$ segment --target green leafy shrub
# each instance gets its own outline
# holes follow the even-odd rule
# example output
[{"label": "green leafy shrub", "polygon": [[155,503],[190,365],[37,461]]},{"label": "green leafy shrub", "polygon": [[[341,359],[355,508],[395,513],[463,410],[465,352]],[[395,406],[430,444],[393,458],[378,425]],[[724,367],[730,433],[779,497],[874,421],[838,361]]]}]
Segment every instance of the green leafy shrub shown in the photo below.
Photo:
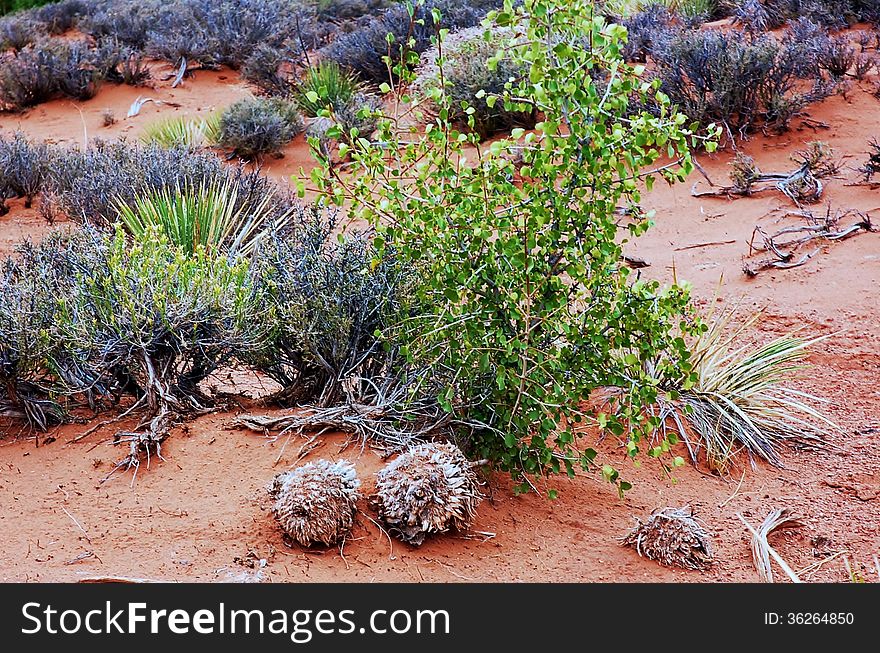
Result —
[{"label": "green leafy shrub", "polygon": [[515,83],[528,72],[522,63],[517,64],[507,57],[497,60],[490,71],[487,63],[496,53],[501,45],[511,40],[509,30],[498,30],[486,39],[483,27],[474,27],[450,34],[442,46],[442,66],[439,65],[440,51],[434,48],[423,54],[415,83],[423,95],[430,95],[433,89],[444,86],[444,100],[448,103],[450,120],[466,126],[470,120],[476,132],[484,139],[499,131],[508,131],[515,126],[532,128],[537,120],[537,112],[533,106],[523,106],[503,101],[505,87],[511,80]]},{"label": "green leafy shrub", "polygon": [[304,124],[296,105],[286,100],[271,98],[251,98],[238,101],[224,110],[221,115],[217,138],[217,145],[245,159],[254,159],[269,154],[276,154],[296,136],[304,131]]},{"label": "green leafy shrub", "polygon": [[[340,149],[352,159],[348,176],[338,178],[328,171],[329,159],[312,176],[326,198],[348,207],[352,218],[367,220],[375,229],[378,253],[391,252],[419,280],[409,318],[383,332],[393,342],[401,342],[410,365],[432,368],[446,384],[437,400],[469,429],[459,434],[473,455],[489,458],[528,487],[529,475],[594,468],[596,452],[583,442],[582,423],[588,420],[623,438],[631,457],[639,454],[652,427],[645,408],[656,403],[658,381],[665,374],[690,374],[685,336],[702,328],[690,315],[686,288],[632,280],[621,260],[621,243],[644,232],[650,222],[638,209],[640,179],[650,187],[656,174],[671,182],[683,180],[692,167],[691,146],[714,147],[685,128],[687,117],[675,110],[651,82],[621,60],[623,29],[595,15],[587,0],[525,0],[519,5],[509,1],[493,19],[496,27],[511,27],[513,35],[487,63],[491,69],[505,57],[530,72],[506,87],[502,100],[530,104],[543,115],[531,134],[519,130],[482,148],[478,135],[458,132],[448,119],[449,100],[441,93],[433,99],[441,108],[425,128],[398,133],[395,120],[381,120],[376,145],[361,140]],[[582,403],[597,387],[626,386],[625,397],[607,414],[592,415]],[[668,350],[679,354],[668,358],[670,369],[645,373],[641,362]],[[620,234],[618,206],[632,207],[634,220]],[[601,473],[623,491],[628,487],[611,465],[604,465]],[[381,143],[407,141],[400,153],[390,158]],[[655,115],[636,110],[635,100],[660,106]],[[627,357],[614,356],[621,349],[633,350]]]}]

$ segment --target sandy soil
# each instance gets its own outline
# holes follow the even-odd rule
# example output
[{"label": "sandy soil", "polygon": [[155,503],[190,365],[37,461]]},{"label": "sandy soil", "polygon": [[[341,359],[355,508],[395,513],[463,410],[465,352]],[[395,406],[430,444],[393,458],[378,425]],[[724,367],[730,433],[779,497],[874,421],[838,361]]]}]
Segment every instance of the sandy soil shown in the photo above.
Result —
[{"label": "sandy soil", "polygon": [[[826,410],[842,430],[825,451],[786,450],[783,469],[738,467],[723,478],[689,466],[667,479],[651,464],[634,470],[610,441],[599,444],[600,454],[618,461],[635,488],[621,501],[612,487],[591,476],[553,480],[561,493],[555,502],[534,494],[514,497],[508,480],[500,474],[487,479],[487,496],[471,531],[429,540],[419,549],[388,539],[367,516],[371,513],[364,502],[357,529],[343,548],[307,550],[286,546],[268,511],[267,485],[275,473],[294,464],[300,442],[285,442],[231,428],[237,409],[209,415],[176,430],[163,449],[166,460],[141,469],[136,479],[124,474],[101,483],[122,453],[108,441],[121,425],[108,425],[81,441],[69,443],[88,426],[68,424],[35,441],[7,423],[0,456],[0,581],[72,581],[101,574],[179,581],[653,581],[686,582],[755,581],[746,532],[736,513],[757,524],[772,508],[787,506],[803,517],[804,527],[773,535],[773,544],[790,565],[812,581],[848,580],[840,552],[845,552],[867,580],[878,580],[872,559],[880,550],[880,383],[880,336],[877,332],[880,234],[865,234],[823,248],[803,267],[746,278],[740,269],[755,224],[778,227],[773,208],[789,206],[785,197],[775,193],[733,201],[691,197],[689,183],[704,180],[696,173],[686,185],[656,188],[643,203],[657,211],[656,227],[628,249],[651,264],[640,273],[665,280],[687,279],[704,310],[741,304],[743,313],[765,308],[765,316],[750,338],[757,343],[802,327],[809,334],[829,334],[811,356],[812,368],[795,385],[830,400]],[[90,137],[136,136],[148,121],[175,111],[193,113],[213,110],[249,93],[232,72],[199,72],[181,88],[135,89],[109,86],[75,110],[68,101],[51,102],[20,116],[0,115],[0,131],[21,129],[37,139],[82,142],[84,127]],[[855,169],[863,160],[880,105],[867,89],[854,86],[846,97],[836,96],[808,109],[810,117],[831,127],[814,129],[795,119],[793,131],[776,138],[756,136],[742,146],[765,171],[792,170],[789,155],[814,138],[826,141]],[[718,562],[704,573],[667,570],[619,546],[618,538],[655,507],[690,504],[714,536]],[[877,190],[846,184],[858,176],[849,167],[828,184],[825,198],[834,209],[856,208],[880,217]],[[367,491],[382,461],[375,453],[332,435],[311,456],[354,460]],[[0,219],[0,248],[5,254],[20,236],[41,237],[47,230],[38,213],[13,202],[11,213]],[[264,169],[281,181],[308,164],[308,151],[300,138]],[[140,116],[100,128],[101,112],[109,106],[120,119],[138,95],[175,100],[181,107],[146,105]],[[725,183],[730,151],[699,159],[714,183]]]}]

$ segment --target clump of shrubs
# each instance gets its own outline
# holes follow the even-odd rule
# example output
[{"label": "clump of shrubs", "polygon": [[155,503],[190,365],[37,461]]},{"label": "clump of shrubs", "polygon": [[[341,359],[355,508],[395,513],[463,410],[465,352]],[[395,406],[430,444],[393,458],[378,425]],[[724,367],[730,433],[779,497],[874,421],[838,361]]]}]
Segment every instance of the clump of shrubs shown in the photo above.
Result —
[{"label": "clump of shrubs", "polygon": [[31,19],[19,17],[12,17],[6,20],[0,21],[0,51],[9,50],[20,50],[29,45],[33,44],[37,38],[40,30],[40,25]]},{"label": "clump of shrubs", "polygon": [[94,409],[104,399],[132,394],[151,417],[203,407],[207,401],[197,384],[235,353],[245,352],[263,337],[259,330],[250,331],[268,311],[256,294],[248,262],[209,255],[203,250],[186,255],[156,230],[137,240],[128,238],[120,228],[106,233],[86,228],[53,235],[39,246],[24,245],[17,257],[6,261],[0,305],[0,403],[21,411],[33,427],[44,429],[51,420],[63,419],[65,408],[56,399],[85,397]]},{"label": "clump of shrubs", "polygon": [[228,150],[234,155],[250,160],[259,158],[263,156],[276,154],[296,136],[304,131],[304,123],[296,105],[289,101],[278,98],[247,98],[239,101],[226,108],[221,115],[217,135],[217,144],[222,148]]},{"label": "clump of shrubs", "polygon": [[843,28],[849,24],[861,21],[875,22],[878,17],[878,6],[875,0],[740,0],[733,8],[734,15],[745,25],[755,32],[776,29],[784,25],[787,21],[803,18],[824,26],[834,28]]},{"label": "clump of shrubs", "polygon": [[8,198],[25,198],[25,208],[30,208],[34,198],[43,188],[48,173],[49,163],[48,147],[44,144],[32,144],[20,133],[16,133],[10,140],[0,139],[0,215],[6,214],[9,210],[5,202]]},{"label": "clump of shrubs", "polygon": [[[85,225],[68,232],[56,232],[38,246],[23,245],[15,258],[7,260],[0,283],[0,412],[24,419],[39,430],[66,418],[69,409],[86,404],[96,410],[130,395],[148,414],[141,426],[149,438],[132,435],[130,465],[142,451],[154,452],[174,417],[210,404],[200,384],[219,367],[238,360],[267,373],[282,384],[281,400],[329,405],[347,396],[370,397],[392,374],[399,352],[385,346],[377,333],[389,329],[403,310],[411,274],[397,265],[390,251],[380,257],[366,236],[355,234],[338,241],[333,237],[335,224],[323,211],[294,204],[263,176],[228,168],[209,154],[123,143],[101,144],[87,150],[53,150],[44,145],[34,146],[20,136],[0,141],[5,183],[21,192],[46,192],[45,203],[62,209]],[[42,170],[33,180],[17,180],[24,172]]]},{"label": "clump of shrubs", "polygon": [[255,86],[262,92],[271,96],[286,96],[290,94],[293,88],[290,79],[289,71],[284,69],[294,61],[293,51],[287,47],[278,48],[265,44],[260,44],[245,61],[241,70],[242,77]]},{"label": "clump of shrubs", "polygon": [[652,53],[663,90],[684,113],[703,126],[713,123],[723,124],[729,137],[736,138],[761,125],[781,130],[786,128],[790,120],[807,104],[827,96],[833,87],[819,75],[816,52],[811,45],[788,35],[780,39],[767,35],[750,38],[743,32],[700,31],[681,31],[655,45]]},{"label": "clump of shrubs", "polygon": [[674,26],[675,16],[664,4],[655,3],[621,20],[620,24],[627,28],[627,40],[622,51],[622,56],[626,61],[635,62],[645,62],[655,43],[666,35]]},{"label": "clump of shrubs", "polygon": [[41,245],[34,245],[27,241],[20,244],[15,257],[7,259],[0,268],[0,416],[19,418],[32,427],[43,430],[65,418],[65,410],[55,398],[68,380],[72,380],[57,349],[60,342],[57,319],[59,298],[67,293],[76,271],[66,255],[64,239],[58,234],[48,237]]},{"label": "clump of shrubs", "polygon": [[148,231],[143,237],[131,239],[118,227],[112,233],[92,235],[75,255],[87,260],[92,272],[77,280],[64,299],[59,321],[65,345],[88,353],[87,366],[104,387],[131,390],[152,416],[170,411],[183,412],[205,406],[208,401],[198,384],[236,353],[246,352],[260,340],[262,333],[253,327],[267,311],[254,289],[247,261],[209,255],[203,248],[191,253],[182,251],[157,230]]},{"label": "clump of shrubs", "polygon": [[467,125],[484,139],[499,131],[506,131],[515,126],[533,128],[538,118],[534,107],[517,104],[504,99],[506,87],[517,83],[528,72],[520,65],[515,64],[508,58],[501,58],[492,70],[487,63],[505,41],[510,39],[509,30],[499,29],[487,40],[482,27],[474,27],[450,34],[443,44],[442,61],[437,47],[430,50],[423,55],[415,85],[429,96],[433,88],[442,90],[449,104],[449,119]]},{"label": "clump of shrubs", "polygon": [[84,41],[47,41],[28,46],[20,50],[0,55],[0,110],[21,110],[60,96],[71,97],[78,100],[86,100],[94,97],[105,80],[135,84],[141,83],[150,75],[142,59],[136,52],[105,41],[94,48]]},{"label": "clump of shrubs", "polygon": [[[321,51],[323,57],[353,71],[363,80],[377,83],[386,82],[391,77],[397,78],[394,67],[402,62],[408,52],[419,54],[425,52],[432,44],[438,29],[456,30],[478,25],[489,11],[498,7],[500,3],[493,0],[477,0],[473,2],[462,2],[458,0],[429,0],[416,6],[411,17],[406,4],[394,4],[380,14],[365,21],[350,31],[340,35]],[[435,25],[432,11],[438,9],[442,17],[439,25]]]},{"label": "clump of shrubs", "polygon": [[821,70],[825,71],[834,79],[838,80],[846,76],[856,63],[858,56],[855,48],[850,45],[849,38],[845,35],[838,35],[833,37],[827,37],[820,42],[821,46],[817,50],[817,62]]},{"label": "clump of shrubs", "polygon": [[[198,187],[230,183],[238,188],[233,211],[251,212],[266,202],[273,220],[287,214],[296,204],[264,175],[238,167],[225,165],[212,153],[195,151],[185,147],[164,147],[154,144],[97,141],[88,148],[51,149],[47,152],[40,146],[30,145],[31,152],[37,151],[47,157],[38,192],[44,193],[40,208],[48,219],[58,212],[77,222],[104,228],[117,220],[119,203],[132,203],[137,198],[154,192],[181,187]],[[0,138],[0,153],[10,148],[10,142]]]}]

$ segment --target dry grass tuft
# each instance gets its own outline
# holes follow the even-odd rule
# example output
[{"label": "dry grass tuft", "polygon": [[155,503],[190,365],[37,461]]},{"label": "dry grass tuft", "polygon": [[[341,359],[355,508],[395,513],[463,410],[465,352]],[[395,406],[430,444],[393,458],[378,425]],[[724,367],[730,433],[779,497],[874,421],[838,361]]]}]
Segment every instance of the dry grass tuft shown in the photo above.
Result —
[{"label": "dry grass tuft", "polygon": [[623,538],[623,545],[635,548],[639,555],[664,565],[696,570],[701,570],[713,562],[713,556],[710,538],[693,514],[691,507],[686,506],[679,508],[668,507],[655,510],[647,521],[637,520],[637,526]]},{"label": "dry grass tuft", "polygon": [[317,542],[328,546],[345,538],[353,526],[360,484],[353,465],[346,461],[334,462],[319,460],[287,472],[276,475],[269,493],[276,499],[272,510],[283,530],[294,540],[303,546],[309,546]]},{"label": "dry grass tuft", "polygon": [[404,541],[419,546],[428,534],[466,528],[474,518],[476,507],[481,499],[474,467],[480,463],[471,463],[455,445],[447,443],[425,443],[399,456],[378,473],[377,492],[374,499],[380,517],[388,527]]}]

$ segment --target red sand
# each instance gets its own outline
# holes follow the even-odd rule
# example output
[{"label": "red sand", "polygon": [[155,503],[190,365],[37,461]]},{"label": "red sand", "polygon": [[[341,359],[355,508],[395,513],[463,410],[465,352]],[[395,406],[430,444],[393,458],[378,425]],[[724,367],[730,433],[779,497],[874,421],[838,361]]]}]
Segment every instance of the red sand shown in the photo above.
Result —
[{"label": "red sand", "polygon": [[[865,234],[825,247],[803,267],[746,278],[740,270],[755,223],[775,225],[766,212],[789,202],[779,193],[732,201],[691,197],[689,184],[703,179],[695,173],[687,185],[657,187],[642,204],[657,210],[656,227],[627,249],[652,264],[641,273],[668,281],[673,275],[691,282],[703,310],[741,303],[744,313],[763,307],[767,313],[749,339],[760,342],[802,327],[808,335],[832,334],[811,355],[812,368],[795,385],[830,400],[827,411],[843,430],[824,452],[785,450],[785,469],[740,467],[723,478],[689,466],[677,471],[673,482],[648,462],[634,470],[610,441],[600,444],[600,454],[617,462],[634,487],[621,501],[612,487],[593,476],[553,480],[561,495],[555,502],[534,494],[515,497],[504,475],[492,476],[472,531],[431,539],[418,549],[388,539],[366,515],[372,514],[364,502],[359,525],[344,548],[309,550],[286,546],[268,511],[266,487],[274,474],[294,463],[300,443],[291,441],[277,467],[273,466],[284,442],[230,428],[232,412],[211,414],[176,430],[163,449],[166,460],[141,469],[133,484],[129,473],[100,484],[122,452],[107,442],[119,425],[106,426],[77,444],[67,442],[88,427],[70,424],[49,434],[54,441],[38,447],[11,427],[0,448],[0,581],[71,581],[90,576],[129,576],[168,580],[237,581],[644,581],[705,582],[758,580],[750,559],[747,533],[735,513],[757,523],[773,508],[787,506],[803,517],[805,527],[773,535],[772,543],[791,566],[812,581],[847,581],[842,557],[828,558],[843,551],[867,580],[878,580],[872,557],[880,551],[880,410],[880,338],[876,330],[879,313],[880,234]],[[175,111],[193,113],[219,108],[248,93],[232,72],[198,72],[180,88],[136,89],[108,86],[95,99],[79,104],[83,118],[68,100],[45,104],[21,116],[0,115],[2,133],[21,128],[34,138],[81,143],[84,123],[90,137],[136,136],[148,121]],[[828,182],[825,199],[835,208],[880,209],[877,191],[845,184],[856,179],[880,106],[867,89],[853,88],[846,99],[838,95],[808,109],[809,116],[831,127],[815,130],[795,119],[792,131],[775,138],[756,137],[742,145],[764,171],[793,170],[789,155],[811,140],[822,139],[848,158],[841,179]],[[717,563],[704,573],[667,570],[619,546],[618,538],[655,507],[690,503],[715,538]],[[0,252],[24,235],[40,238],[48,229],[36,213],[13,201],[11,214],[0,218]],[[334,435],[309,456],[353,459],[368,490],[380,459]],[[277,179],[287,179],[310,161],[301,138],[265,167]],[[107,128],[100,127],[100,113],[109,106],[121,120],[138,94],[180,102],[181,109],[147,104],[140,115]],[[713,182],[725,184],[730,152],[699,158]],[[735,241],[680,250],[686,246]]]}]

